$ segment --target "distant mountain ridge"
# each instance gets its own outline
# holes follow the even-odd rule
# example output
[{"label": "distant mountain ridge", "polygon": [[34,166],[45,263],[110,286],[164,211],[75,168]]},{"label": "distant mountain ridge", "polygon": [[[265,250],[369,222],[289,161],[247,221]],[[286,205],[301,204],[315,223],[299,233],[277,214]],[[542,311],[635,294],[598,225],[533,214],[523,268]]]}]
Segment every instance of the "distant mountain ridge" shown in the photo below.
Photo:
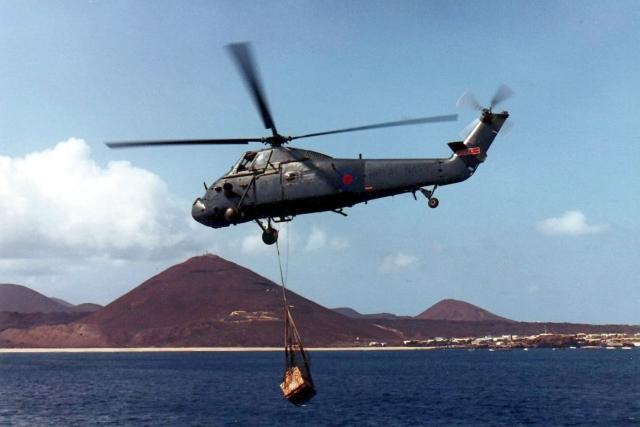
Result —
[{"label": "distant mountain ridge", "polygon": [[48,298],[66,307],[73,307],[74,305],[60,298],[50,297]]},{"label": "distant mountain ridge", "polygon": [[361,319],[387,319],[410,318],[407,316],[399,316],[392,313],[380,313],[362,314],[354,309],[347,307],[339,307],[331,309],[335,312],[350,318]]},{"label": "distant mountain ridge", "polygon": [[387,320],[406,319],[437,320],[477,322],[487,321],[512,322],[512,320],[499,316],[472,304],[466,302],[453,299],[444,299],[433,305],[426,310],[415,317],[407,316],[401,316],[391,313],[382,313],[362,314],[354,309],[347,307],[333,308],[334,311],[350,318],[365,319],[383,319]]},{"label": "distant mountain ridge", "polygon": [[513,322],[512,320],[499,316],[472,304],[466,302],[453,299],[443,299],[415,317],[416,319],[429,320],[463,321],[472,322],[499,321],[506,322]]},{"label": "distant mountain ridge", "polygon": [[100,305],[89,303],[74,305],[58,298],[50,298],[40,293],[25,286],[13,284],[0,284],[0,312],[33,313],[65,313],[92,312],[102,308]]},{"label": "distant mountain ridge", "polygon": [[[80,347],[280,347],[283,343],[283,314],[282,287],[248,269],[214,255],[207,255],[193,258],[168,268],[106,306],[92,313],[60,312],[23,313],[0,311],[0,347],[54,347],[67,348]],[[568,333],[640,332],[640,325],[598,325],[559,323],[516,322],[496,315],[469,303],[450,299],[440,301],[414,318],[385,313],[361,314],[350,308],[328,309],[293,292],[287,291],[287,300],[305,345],[315,347],[367,346],[370,341],[385,342],[391,345],[401,345],[406,340],[421,340],[436,337],[472,337],[509,334],[528,335],[545,332]],[[53,303],[56,310],[70,303],[54,300],[27,288],[15,285],[0,285],[0,302],[19,308],[15,303],[39,302],[44,305],[31,304],[27,308],[49,309]]]},{"label": "distant mountain ridge", "polygon": [[0,284],[0,311],[24,313],[38,313],[65,312],[69,311],[69,307],[66,306],[43,295],[38,292],[24,286],[12,284]]}]

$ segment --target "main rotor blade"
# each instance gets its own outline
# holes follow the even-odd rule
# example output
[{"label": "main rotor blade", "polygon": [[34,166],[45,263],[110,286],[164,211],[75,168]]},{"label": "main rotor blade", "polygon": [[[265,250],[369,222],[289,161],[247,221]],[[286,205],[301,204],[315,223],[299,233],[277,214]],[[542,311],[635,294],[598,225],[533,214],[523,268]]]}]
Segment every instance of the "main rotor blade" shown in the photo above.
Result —
[{"label": "main rotor blade", "polygon": [[188,145],[238,145],[247,144],[250,142],[262,142],[263,138],[239,138],[235,139],[219,139],[171,140],[145,141],[121,142],[108,142],[104,144],[113,149],[126,148],[150,146],[165,146]]},{"label": "main rotor blade", "polygon": [[236,63],[259,111],[265,127],[272,130],[274,136],[278,134],[268,106],[260,80],[259,76],[251,50],[249,43],[234,43],[227,46],[232,57]]},{"label": "main rotor blade", "polygon": [[382,128],[430,123],[456,121],[458,117],[457,113],[452,115],[436,116],[389,122],[368,125],[321,132],[291,137],[290,140],[305,138],[324,135],[359,131]]},{"label": "main rotor blade", "polygon": [[491,101],[490,108],[491,109],[500,103],[514,95],[514,91],[508,86],[502,83],[494,95]]}]

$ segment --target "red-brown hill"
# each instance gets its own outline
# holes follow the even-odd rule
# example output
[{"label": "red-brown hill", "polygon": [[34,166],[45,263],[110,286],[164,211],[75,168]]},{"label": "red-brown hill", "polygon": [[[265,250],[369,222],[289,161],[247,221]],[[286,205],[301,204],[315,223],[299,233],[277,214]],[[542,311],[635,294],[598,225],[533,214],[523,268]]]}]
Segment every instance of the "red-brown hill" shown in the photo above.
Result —
[{"label": "red-brown hill", "polygon": [[32,313],[25,313],[2,311],[0,314],[0,332],[10,328],[23,329],[43,325],[50,325],[67,324],[87,316],[88,312],[54,312],[44,313],[40,312]]},{"label": "red-brown hill", "polygon": [[[6,330],[0,337],[17,345],[53,347],[113,346],[168,347],[177,346],[281,346],[283,342],[283,304],[281,287],[252,271],[213,255],[193,257],[183,263],[174,266],[153,277],[100,310],[70,325],[37,327],[26,331]],[[398,334],[364,320],[347,318],[300,296],[288,290],[287,297],[292,313],[306,345],[317,346],[352,345],[358,342],[398,340]]]},{"label": "red-brown hill", "polygon": [[83,303],[73,306],[73,311],[76,312],[84,312],[82,313],[90,312],[94,312],[99,310],[103,308],[101,305],[93,303]]},{"label": "red-brown hill", "polygon": [[444,299],[429,308],[414,318],[425,320],[469,321],[471,322],[492,321],[502,321],[511,322],[511,320],[496,315],[490,312],[472,304],[466,302],[453,299]]},{"label": "red-brown hill", "polygon": [[85,313],[94,312],[104,307],[100,305],[93,303],[83,303],[76,305],[70,303],[60,298],[50,297],[50,299],[63,305],[73,312],[78,312]]},{"label": "red-brown hill", "polygon": [[0,284],[0,312],[24,313],[83,313],[95,311],[102,307],[96,304],[88,303],[78,305],[74,305],[60,299],[46,296],[25,286],[12,284]]},{"label": "red-brown hill", "polygon": [[70,308],[42,294],[24,286],[12,284],[0,284],[0,311],[24,313],[36,313],[67,312],[72,310]]}]

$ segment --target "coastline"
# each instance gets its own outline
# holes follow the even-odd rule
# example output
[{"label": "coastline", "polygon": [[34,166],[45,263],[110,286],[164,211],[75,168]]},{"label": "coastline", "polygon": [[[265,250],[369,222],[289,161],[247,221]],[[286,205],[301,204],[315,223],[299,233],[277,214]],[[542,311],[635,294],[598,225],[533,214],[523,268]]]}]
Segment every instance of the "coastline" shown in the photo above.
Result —
[{"label": "coastline", "polygon": [[[20,354],[59,353],[136,353],[189,352],[282,352],[284,348],[278,347],[169,347],[165,348],[155,347],[146,347],[144,348],[0,348],[0,354]],[[439,347],[423,347],[389,346],[387,347],[341,347],[305,348],[309,351],[402,351],[427,350],[435,350]]]},{"label": "coastline", "polygon": [[[236,352],[280,352],[284,351],[282,347],[124,347],[120,348],[110,347],[103,348],[0,348],[0,354],[15,354],[88,353],[206,353],[225,352],[229,353]],[[353,347],[309,347],[304,349],[311,352],[352,352],[409,351],[466,350],[506,351],[535,349],[537,347],[472,347],[462,346],[458,347],[444,346],[374,346],[370,347],[360,346]],[[562,349],[609,350],[619,349],[628,350],[640,348],[640,342],[632,346],[587,346],[577,347],[573,346],[541,347],[556,350]]]}]

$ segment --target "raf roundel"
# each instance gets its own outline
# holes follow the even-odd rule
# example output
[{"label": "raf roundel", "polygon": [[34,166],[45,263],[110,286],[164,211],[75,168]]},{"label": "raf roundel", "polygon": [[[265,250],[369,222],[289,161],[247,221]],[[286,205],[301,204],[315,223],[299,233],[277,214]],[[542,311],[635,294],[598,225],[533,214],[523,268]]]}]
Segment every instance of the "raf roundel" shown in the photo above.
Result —
[{"label": "raf roundel", "polygon": [[352,174],[348,173],[346,173],[342,175],[342,182],[344,185],[348,185],[352,184],[354,179]]}]

